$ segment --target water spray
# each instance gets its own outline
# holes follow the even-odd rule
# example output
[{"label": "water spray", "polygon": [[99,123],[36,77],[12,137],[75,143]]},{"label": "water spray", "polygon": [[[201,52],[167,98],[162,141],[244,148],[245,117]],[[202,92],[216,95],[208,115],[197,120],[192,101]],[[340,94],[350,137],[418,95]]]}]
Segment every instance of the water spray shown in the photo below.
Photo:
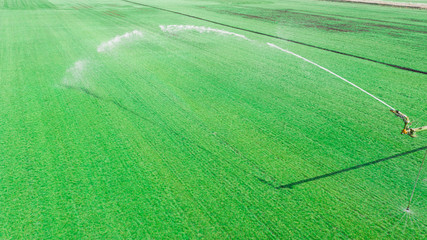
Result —
[{"label": "water spray", "polygon": [[408,205],[405,211],[409,213],[410,211],[410,206],[413,198],[417,183],[419,179],[420,174],[426,158],[427,154],[427,149],[426,152],[424,155],[424,157],[419,170],[414,186]]}]

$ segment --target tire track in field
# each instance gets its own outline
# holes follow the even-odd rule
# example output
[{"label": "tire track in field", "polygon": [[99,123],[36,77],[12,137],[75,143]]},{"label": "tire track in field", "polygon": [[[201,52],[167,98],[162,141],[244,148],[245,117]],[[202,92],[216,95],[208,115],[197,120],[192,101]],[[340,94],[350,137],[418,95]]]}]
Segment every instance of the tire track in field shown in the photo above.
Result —
[{"label": "tire track in field", "polygon": [[427,71],[419,70],[407,67],[397,65],[376,60],[343,52],[314,45],[307,43],[302,42],[273,35],[239,27],[211,20],[183,13],[154,6],[136,2],[125,0],[121,1],[127,2],[131,4],[145,6],[143,7],[148,7],[163,11],[172,13],[188,17],[207,22],[227,27],[256,34],[285,41],[290,42],[301,45],[326,51],[331,52],[342,55],[359,59],[372,62],[383,65],[403,70],[417,73],[426,74],[427,76]]},{"label": "tire track in field", "polygon": [[344,2],[362,4],[375,5],[393,7],[410,8],[423,9],[427,9],[427,4],[421,3],[415,3],[409,2],[411,3],[399,2],[394,2],[375,0],[329,0],[327,1],[338,2]]},{"label": "tire track in field", "polygon": [[296,13],[307,13],[314,16],[321,16],[319,17],[326,16],[332,16],[351,19],[356,19],[360,20],[377,22],[386,23],[396,24],[400,25],[417,27],[421,27],[423,26],[415,24],[409,23],[403,23],[391,21],[374,19],[370,18],[366,18],[360,17],[350,16],[335,14],[327,14],[321,15],[320,13],[316,12],[309,11],[303,10],[289,9],[288,11]]},{"label": "tire track in field", "polygon": [[[300,15],[304,15],[304,19],[309,16],[310,17],[320,18],[324,20],[336,22],[342,21],[351,21],[351,23],[347,23],[343,25],[351,24],[353,25],[356,23],[355,20],[350,17],[340,16],[341,18],[333,17],[333,15],[327,14],[322,15],[314,14],[310,12],[291,10],[275,10],[266,8],[254,7],[250,7],[244,8],[245,12],[234,11],[230,9],[230,10],[217,9],[215,8],[211,9],[203,7],[199,7],[202,9],[207,9],[208,11],[212,11],[216,13],[232,15],[240,16],[244,18],[253,19],[259,19],[264,21],[276,23],[277,19],[274,17],[268,17],[269,15],[278,16],[276,15],[284,16],[288,16],[292,18],[297,18],[302,16]],[[363,24],[363,27],[368,27],[385,28],[403,31],[413,32],[425,34],[427,33],[425,29],[421,30],[417,30],[399,27],[391,25],[377,24],[368,22]],[[263,11],[264,13],[261,15],[254,15],[253,10]],[[343,31],[343,30],[330,27],[326,27],[330,30],[336,30]],[[370,30],[364,29],[359,29],[366,32]],[[417,28],[422,27],[419,25],[415,25]],[[371,19],[364,19],[371,21],[376,21]],[[361,27],[359,21],[357,26]],[[352,30],[348,29],[346,31],[352,32]],[[392,23],[402,25],[402,24],[391,22]],[[347,18],[346,20],[342,18]]]}]

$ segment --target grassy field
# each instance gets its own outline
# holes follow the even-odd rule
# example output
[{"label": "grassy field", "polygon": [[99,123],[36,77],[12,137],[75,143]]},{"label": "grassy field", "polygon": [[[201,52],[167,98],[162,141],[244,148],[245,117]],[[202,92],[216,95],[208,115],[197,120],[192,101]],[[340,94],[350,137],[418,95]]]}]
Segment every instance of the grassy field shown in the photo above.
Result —
[{"label": "grassy field", "polygon": [[418,138],[399,135],[403,122],[391,113],[387,107],[333,75],[299,58],[267,45],[271,43],[300,55],[351,81],[409,116],[420,126],[427,124],[426,85],[427,63],[427,10],[327,1],[303,0],[182,1],[172,0],[144,1],[96,0],[92,1],[38,0],[0,0],[0,239],[130,239],[195,239],[422,239],[426,237],[427,208],[426,169],[422,170],[410,213],[404,212],[426,147],[427,134],[420,133]]}]

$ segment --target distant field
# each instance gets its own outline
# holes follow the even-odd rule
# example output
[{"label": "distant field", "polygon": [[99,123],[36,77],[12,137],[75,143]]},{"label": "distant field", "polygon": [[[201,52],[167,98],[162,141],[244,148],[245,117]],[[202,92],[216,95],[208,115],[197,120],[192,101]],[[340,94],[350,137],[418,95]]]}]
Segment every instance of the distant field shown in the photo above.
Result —
[{"label": "distant field", "polygon": [[382,0],[385,2],[395,2],[410,3],[427,3],[427,0]]},{"label": "distant field", "polygon": [[198,239],[422,239],[426,237],[427,208],[426,167],[422,170],[410,213],[404,212],[426,148],[427,133],[420,133],[418,138],[399,135],[404,122],[392,114],[386,106],[328,72],[281,49],[297,54],[349,80],[410,117],[415,127],[427,125],[427,10],[327,1],[304,0],[286,1],[218,0],[214,1],[174,0],[144,1],[96,0],[92,1],[38,0],[0,0],[0,239],[117,239]]},{"label": "distant field", "polygon": [[427,4],[425,4],[422,2],[409,2],[391,1],[371,0],[331,0],[329,1],[345,2],[363,4],[368,4],[385,6],[392,7],[415,8],[420,9],[427,9]]}]

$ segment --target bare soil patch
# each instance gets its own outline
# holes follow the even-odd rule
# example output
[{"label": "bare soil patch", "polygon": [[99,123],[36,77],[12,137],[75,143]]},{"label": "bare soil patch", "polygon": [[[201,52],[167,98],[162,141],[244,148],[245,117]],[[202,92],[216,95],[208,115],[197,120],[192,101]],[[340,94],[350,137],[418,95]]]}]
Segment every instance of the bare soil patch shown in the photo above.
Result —
[{"label": "bare soil patch", "polygon": [[426,9],[427,9],[427,4],[423,3],[414,3],[398,2],[394,2],[375,0],[332,0],[330,1],[346,2],[350,2],[368,4],[381,5],[397,7],[413,8]]}]

